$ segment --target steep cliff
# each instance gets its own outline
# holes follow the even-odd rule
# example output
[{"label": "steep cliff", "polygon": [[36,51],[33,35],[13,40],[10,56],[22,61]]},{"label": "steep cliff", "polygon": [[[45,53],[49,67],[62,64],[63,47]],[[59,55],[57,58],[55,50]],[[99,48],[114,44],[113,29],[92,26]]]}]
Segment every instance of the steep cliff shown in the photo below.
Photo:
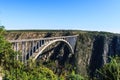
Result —
[{"label": "steep cliff", "polygon": [[[115,34],[104,32],[96,32],[78,31],[63,31],[65,30],[57,31],[49,31],[45,30],[47,31],[8,31],[6,35],[5,34],[7,40],[13,39],[11,40],[22,39],[38,38],[49,37],[56,36],[71,35],[75,35],[75,34],[79,35],[77,39],[75,51],[75,53],[70,59],[68,56],[69,52],[68,49],[66,49],[64,44],[60,43],[55,45],[57,46],[53,47],[50,48],[52,48],[49,52],[53,55],[50,58],[50,59],[55,60],[57,59],[59,63],[60,64],[65,66],[65,61],[68,64],[72,64],[77,73],[81,74],[85,76],[86,75],[95,76],[96,70],[100,68],[101,66],[110,61],[109,56],[111,56],[120,55],[120,36],[119,34]],[[59,59],[53,56],[58,56],[58,52],[59,54],[61,53],[63,54],[62,58],[59,58]],[[46,62],[45,64],[47,64]]]},{"label": "steep cliff", "polygon": [[95,76],[96,70],[100,68],[102,67],[100,66],[102,66],[110,61],[110,56],[114,56],[118,55],[119,57],[120,53],[120,35],[116,34],[106,33],[100,33],[97,32],[93,33],[86,33],[81,35],[80,33],[78,39],[77,44],[75,56],[75,61],[76,69],[77,73],[85,75]]}]

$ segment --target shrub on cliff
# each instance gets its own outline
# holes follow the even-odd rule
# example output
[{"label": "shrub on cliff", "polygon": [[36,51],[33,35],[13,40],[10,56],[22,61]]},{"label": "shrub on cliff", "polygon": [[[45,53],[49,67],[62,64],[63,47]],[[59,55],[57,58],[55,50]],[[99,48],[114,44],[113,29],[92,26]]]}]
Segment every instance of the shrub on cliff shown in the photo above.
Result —
[{"label": "shrub on cliff", "polygon": [[66,80],[85,80],[81,75],[77,74],[76,75],[74,71],[66,77]]},{"label": "shrub on cliff", "polygon": [[13,51],[11,47],[11,44],[7,41],[6,41],[4,37],[5,31],[4,27],[2,25],[0,28],[0,66],[4,68],[5,69],[9,69],[10,65],[13,66],[13,62],[16,60],[14,60],[16,55],[16,52]]},{"label": "shrub on cliff", "polygon": [[99,79],[102,80],[120,80],[120,57],[114,57],[116,58],[112,58],[110,63],[105,64],[102,68],[98,71],[100,75],[99,74]]},{"label": "shrub on cliff", "polygon": [[36,67],[35,69],[28,72],[26,71],[28,70],[20,69],[15,68],[17,69],[11,69],[10,71],[6,71],[5,74],[4,78],[2,79],[5,80],[57,80],[57,77],[52,71],[45,67]]}]

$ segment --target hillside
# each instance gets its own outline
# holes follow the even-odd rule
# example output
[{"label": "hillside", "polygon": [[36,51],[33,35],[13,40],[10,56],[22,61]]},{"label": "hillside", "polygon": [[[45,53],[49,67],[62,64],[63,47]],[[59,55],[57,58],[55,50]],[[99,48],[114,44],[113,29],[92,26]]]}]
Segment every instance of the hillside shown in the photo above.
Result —
[{"label": "hillside", "polygon": [[[120,36],[119,34],[115,34],[106,32],[96,32],[88,31],[70,30],[9,30],[5,35],[6,39],[9,40],[27,39],[37,38],[50,37],[64,36],[73,35],[79,35],[77,41],[75,50],[75,54],[71,57],[73,58],[67,59],[64,63],[64,68],[65,68],[69,67],[65,64],[75,65],[73,66],[77,73],[81,74],[85,76],[86,75],[94,76],[96,69],[98,69],[106,63],[110,61],[109,60],[108,56],[120,55]],[[60,44],[55,44],[58,46],[52,50],[59,49],[59,53],[61,52],[60,49],[64,49],[62,48],[60,48]],[[50,54],[54,54],[56,53],[52,53]],[[63,45],[62,43],[61,45]],[[65,55],[65,52],[64,53]]]}]

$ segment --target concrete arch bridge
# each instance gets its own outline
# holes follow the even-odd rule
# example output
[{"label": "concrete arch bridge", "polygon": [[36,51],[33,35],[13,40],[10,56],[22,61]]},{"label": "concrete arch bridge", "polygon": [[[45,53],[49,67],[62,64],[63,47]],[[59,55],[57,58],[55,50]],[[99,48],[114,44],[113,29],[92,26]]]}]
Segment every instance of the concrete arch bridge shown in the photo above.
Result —
[{"label": "concrete arch bridge", "polygon": [[34,60],[36,60],[43,52],[43,51],[51,45],[57,42],[62,42],[67,45],[68,48],[72,55],[73,53],[74,55],[74,51],[76,43],[77,37],[79,35],[73,35],[71,36],[67,36],[53,37],[42,38],[36,39],[29,39],[15,40],[9,40],[9,41],[12,45],[12,49],[13,47],[14,51],[17,51],[21,53],[22,54],[17,55],[17,60],[19,60],[19,59],[23,62],[27,62],[25,61],[31,58]]}]

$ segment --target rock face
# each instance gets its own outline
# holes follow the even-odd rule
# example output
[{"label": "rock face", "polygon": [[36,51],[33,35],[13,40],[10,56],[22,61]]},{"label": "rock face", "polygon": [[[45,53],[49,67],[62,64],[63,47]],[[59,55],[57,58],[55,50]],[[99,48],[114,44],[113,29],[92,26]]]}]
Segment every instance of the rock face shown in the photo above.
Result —
[{"label": "rock face", "polygon": [[[75,61],[76,65],[75,63],[77,69],[75,70],[79,73],[84,75],[88,75],[87,74],[91,76],[91,77],[95,76],[95,74],[96,70],[102,67],[102,66],[110,61],[110,58],[108,57],[112,56],[116,56],[116,55],[120,56],[120,36],[118,35],[112,35],[108,34],[108,35],[103,34],[105,35],[98,34],[100,35],[95,35],[93,34],[91,38],[90,35],[85,37],[85,34],[84,36],[85,38],[80,41],[83,36],[80,35],[78,39],[78,42],[75,55]],[[84,41],[86,42],[83,42]]]},{"label": "rock face", "polygon": [[[6,34],[6,38],[9,39],[22,39],[26,38],[24,39],[37,38],[46,37],[57,36],[68,35],[79,34],[77,41],[75,50],[75,54],[73,56],[72,60],[70,60],[73,64],[74,62],[74,67],[77,73],[81,74],[85,76],[86,75],[95,76],[95,73],[97,69],[98,69],[105,64],[110,61],[109,56],[113,56],[118,55],[120,56],[120,35],[116,34],[100,32],[87,32],[81,31],[83,32],[79,31],[70,31],[48,32],[47,31],[45,32],[40,33],[42,32],[9,32]],[[65,58],[70,58],[65,56],[64,61],[68,60]],[[55,52],[54,53],[55,50],[53,49],[54,54]],[[66,50],[66,49],[67,48],[63,49]],[[54,55],[53,57],[55,58]],[[64,52],[65,54],[65,51]]]}]

